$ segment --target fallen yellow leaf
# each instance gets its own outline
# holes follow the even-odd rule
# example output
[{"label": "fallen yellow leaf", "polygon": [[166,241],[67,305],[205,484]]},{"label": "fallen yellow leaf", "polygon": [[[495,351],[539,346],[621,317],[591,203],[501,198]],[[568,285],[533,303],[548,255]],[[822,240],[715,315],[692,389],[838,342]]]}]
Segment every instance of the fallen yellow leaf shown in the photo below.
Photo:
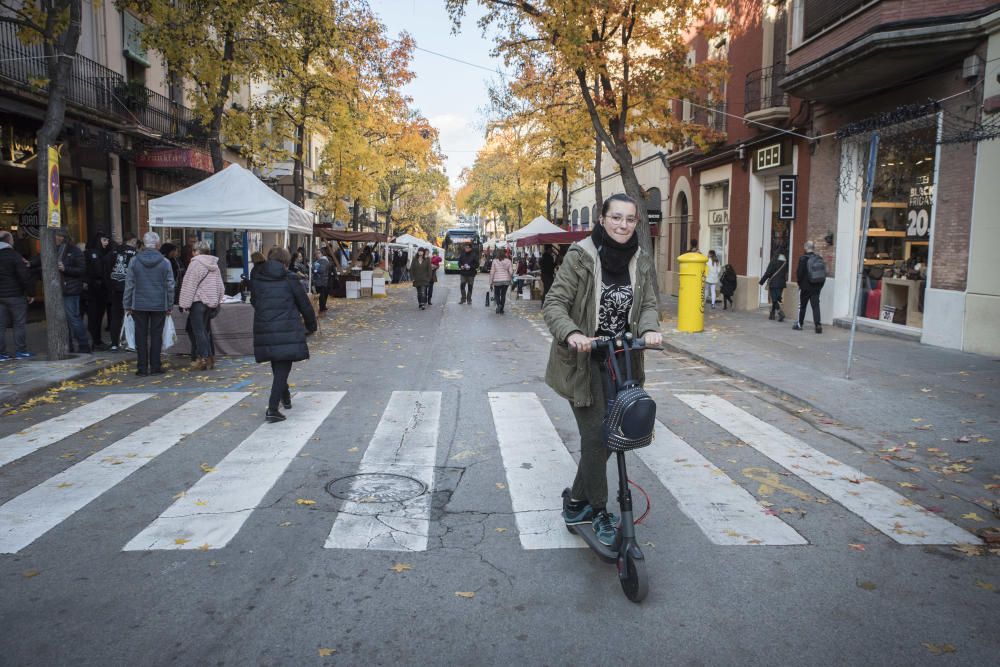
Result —
[{"label": "fallen yellow leaf", "polygon": [[22,573],[22,576],[26,578],[32,578],[39,575],[41,572],[36,569],[30,569]]},{"label": "fallen yellow leaf", "polygon": [[979,556],[983,555],[982,549],[977,545],[969,543],[965,543],[952,546],[953,550],[960,552],[968,556]]},{"label": "fallen yellow leaf", "polygon": [[993,591],[997,589],[994,584],[982,581],[976,581],[975,585],[980,588],[987,591]]},{"label": "fallen yellow leaf", "polygon": [[328,657],[333,655],[338,650],[334,648],[318,648],[318,657]]},{"label": "fallen yellow leaf", "polygon": [[499,528],[495,528],[495,531],[499,533],[502,533],[507,532],[508,529],[504,527],[497,527]]},{"label": "fallen yellow leaf", "polygon": [[865,551],[865,545],[856,543],[852,543],[848,545],[852,550],[859,551]]},{"label": "fallen yellow leaf", "polygon": [[68,488],[73,486],[73,484],[71,483],[63,482],[59,484],[58,483],[57,488],[62,489]]},{"label": "fallen yellow leaf", "polygon": [[501,490],[506,488],[506,485],[502,483],[496,483],[495,485],[497,489],[501,489]]},{"label": "fallen yellow leaf", "polygon": [[201,500],[197,500],[195,503],[196,506],[206,506],[208,505],[207,501]]},{"label": "fallen yellow leaf", "polygon": [[872,591],[877,589],[877,585],[870,581],[862,581],[858,582],[857,586],[862,589],[868,591]]},{"label": "fallen yellow leaf", "polygon": [[921,644],[933,655],[941,655],[945,653],[953,653],[957,650],[955,646],[949,643],[937,645],[932,643],[925,642]]},{"label": "fallen yellow leaf", "polygon": [[206,463],[202,463],[200,466],[201,470],[206,473],[210,473],[215,471],[215,468],[210,466]]},{"label": "fallen yellow leaf", "polygon": [[205,543],[198,547],[199,552],[200,551],[207,551],[211,549],[211,545],[207,543]]},{"label": "fallen yellow leaf", "polygon": [[300,498],[295,501],[298,505],[308,506],[317,504],[315,500],[304,499]]},{"label": "fallen yellow leaf", "polygon": [[982,522],[983,520],[978,514],[974,512],[970,512],[962,515],[961,518],[973,521]]},{"label": "fallen yellow leaf", "polygon": [[183,545],[189,543],[190,541],[189,539],[181,538],[177,538],[173,541],[175,545]]},{"label": "fallen yellow leaf", "polygon": [[475,597],[475,592],[456,592],[455,595],[462,598],[470,599]]},{"label": "fallen yellow leaf", "polygon": [[389,568],[397,573],[401,573],[406,571],[413,570],[412,565],[404,563],[397,563]]}]

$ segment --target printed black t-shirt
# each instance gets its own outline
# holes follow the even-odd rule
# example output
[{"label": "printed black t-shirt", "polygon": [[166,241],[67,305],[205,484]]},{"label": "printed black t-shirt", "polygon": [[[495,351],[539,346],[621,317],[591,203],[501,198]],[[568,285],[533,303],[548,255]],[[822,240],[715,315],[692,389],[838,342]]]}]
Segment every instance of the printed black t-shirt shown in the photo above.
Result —
[{"label": "printed black t-shirt", "polygon": [[629,314],[633,303],[634,293],[628,271],[618,275],[613,275],[604,271],[602,275],[602,289],[598,317],[597,336],[617,336],[627,331]]}]

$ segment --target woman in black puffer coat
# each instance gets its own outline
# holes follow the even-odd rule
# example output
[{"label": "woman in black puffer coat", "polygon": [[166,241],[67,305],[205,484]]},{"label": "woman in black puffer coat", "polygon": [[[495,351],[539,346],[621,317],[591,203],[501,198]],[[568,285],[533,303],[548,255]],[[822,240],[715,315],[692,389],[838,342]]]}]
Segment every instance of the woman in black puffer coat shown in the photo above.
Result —
[{"label": "woman in black puffer coat", "polygon": [[291,400],[288,385],[288,379],[293,362],[309,359],[309,352],[305,337],[317,330],[316,315],[300,282],[288,269],[291,259],[290,253],[285,248],[275,247],[269,251],[267,262],[255,268],[252,281],[254,315],[253,334],[255,360],[259,363],[271,361],[273,378],[266,416],[267,422],[279,422],[287,418],[278,410],[279,400],[285,409],[291,409]]}]

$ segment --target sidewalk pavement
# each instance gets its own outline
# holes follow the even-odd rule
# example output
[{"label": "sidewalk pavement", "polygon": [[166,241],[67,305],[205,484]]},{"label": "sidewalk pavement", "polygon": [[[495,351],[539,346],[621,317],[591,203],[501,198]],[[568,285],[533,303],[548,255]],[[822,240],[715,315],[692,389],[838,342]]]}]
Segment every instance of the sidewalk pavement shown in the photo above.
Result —
[{"label": "sidewalk pavement", "polygon": [[[909,461],[914,457],[931,462],[928,468],[953,483],[948,489],[963,496],[986,497],[992,503],[1000,492],[1000,364],[1000,359],[944,349],[884,335],[856,332],[851,380],[845,378],[850,330],[826,325],[822,334],[816,334],[809,319],[801,332],[792,329],[793,320],[768,321],[766,308],[753,312],[710,309],[706,304],[704,333],[691,334],[676,331],[677,297],[661,298],[665,348],[691,356],[726,374],[777,393],[804,407],[799,412],[817,427],[885,460]],[[955,476],[954,472],[968,473],[971,478]]]},{"label": "sidewalk pavement", "polygon": [[[125,352],[100,352],[93,354],[74,355],[68,359],[48,362],[46,348],[47,342],[44,322],[29,322],[27,328],[28,350],[36,354],[34,358],[26,360],[14,359],[0,362],[0,415],[22,404],[33,397],[65,382],[83,379],[124,361],[134,361],[136,354]],[[14,349],[10,332],[6,332],[8,353],[13,353]]]}]

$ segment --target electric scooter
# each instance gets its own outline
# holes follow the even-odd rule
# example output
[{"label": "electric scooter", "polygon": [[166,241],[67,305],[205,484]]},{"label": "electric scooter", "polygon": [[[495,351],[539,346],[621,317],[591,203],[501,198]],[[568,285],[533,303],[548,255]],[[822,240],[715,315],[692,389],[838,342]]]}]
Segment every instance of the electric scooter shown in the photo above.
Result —
[{"label": "electric scooter", "polygon": [[[589,525],[567,525],[567,530],[580,536],[602,561],[617,564],[617,573],[624,593],[631,602],[640,603],[649,591],[644,557],[636,539],[632,500],[624,452],[651,444],[655,422],[655,403],[631,376],[631,355],[646,349],[659,349],[645,346],[644,341],[627,334],[613,338],[599,338],[591,354],[604,359],[602,374],[607,407],[603,430],[605,446],[616,454],[618,474],[618,501],[620,509],[620,523],[613,546],[603,545]],[[562,493],[564,508],[570,500],[571,489],[567,488]],[[618,363],[617,355],[624,356],[624,374]]]}]

